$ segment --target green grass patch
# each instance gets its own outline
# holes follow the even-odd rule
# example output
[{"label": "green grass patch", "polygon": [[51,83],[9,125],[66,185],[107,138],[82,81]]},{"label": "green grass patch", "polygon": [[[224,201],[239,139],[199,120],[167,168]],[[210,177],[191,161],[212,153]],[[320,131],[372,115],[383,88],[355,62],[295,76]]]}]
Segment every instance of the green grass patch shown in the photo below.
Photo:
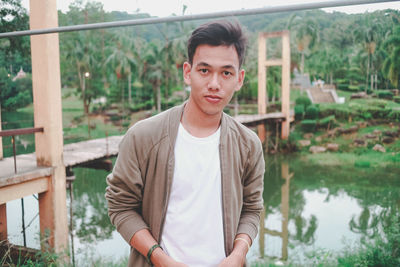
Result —
[{"label": "green grass patch", "polygon": [[[400,158],[399,154],[383,153],[371,150],[372,151],[365,151],[359,154],[349,152],[337,153],[306,154],[302,155],[306,160],[313,164],[317,164],[323,166],[345,166],[352,167],[350,166],[363,167],[371,167],[375,168],[380,167],[384,168],[389,166],[398,165],[397,162]],[[400,166],[396,166],[399,168],[400,172]]]}]

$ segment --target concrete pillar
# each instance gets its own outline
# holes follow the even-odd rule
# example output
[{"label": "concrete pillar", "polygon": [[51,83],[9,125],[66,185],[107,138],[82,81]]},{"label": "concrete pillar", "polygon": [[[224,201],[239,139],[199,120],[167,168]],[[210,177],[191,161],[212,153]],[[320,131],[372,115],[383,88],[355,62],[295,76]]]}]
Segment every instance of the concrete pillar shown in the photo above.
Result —
[{"label": "concrete pillar", "polygon": [[[68,248],[68,232],[66,198],[66,185],[65,168],[63,162],[62,110],[61,97],[60,65],[59,58],[59,42],[58,33],[53,34],[37,35],[31,36],[32,79],[33,85],[34,115],[34,121],[35,127],[43,127],[45,132],[35,134],[35,141],[37,161],[37,166],[51,166],[55,168],[50,183],[51,187],[50,190],[39,195],[40,228],[43,232],[45,228],[49,235],[46,243],[55,249],[56,252],[65,252]],[[56,0],[30,0],[30,29],[49,28],[58,27],[58,17],[56,5]]]},{"label": "concrete pillar", "polygon": [[290,130],[290,65],[291,61],[290,56],[290,38],[289,31],[282,31],[282,101],[281,110],[285,117],[285,119],[282,123],[281,132],[281,139],[288,139]]}]

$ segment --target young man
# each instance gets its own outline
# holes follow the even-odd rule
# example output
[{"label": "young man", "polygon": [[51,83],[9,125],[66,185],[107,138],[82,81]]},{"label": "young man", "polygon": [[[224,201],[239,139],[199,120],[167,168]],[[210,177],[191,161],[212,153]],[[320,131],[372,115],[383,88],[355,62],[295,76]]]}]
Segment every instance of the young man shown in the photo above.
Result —
[{"label": "young man", "polygon": [[223,113],[223,109],[230,101],[235,91],[239,90],[243,83],[245,72],[241,68],[245,52],[246,40],[239,25],[224,20],[205,24],[194,30],[188,42],[188,60],[183,67],[185,82],[192,87],[189,100],[184,104],[137,123],[128,130],[120,145],[119,155],[112,173],[107,178],[108,186],[106,192],[110,219],[122,236],[131,246],[129,266],[187,266],[194,267],[225,266],[232,267],[244,265],[247,253],[258,231],[258,226],[263,205],[262,199],[264,162],[261,144],[256,134],[227,115]]}]

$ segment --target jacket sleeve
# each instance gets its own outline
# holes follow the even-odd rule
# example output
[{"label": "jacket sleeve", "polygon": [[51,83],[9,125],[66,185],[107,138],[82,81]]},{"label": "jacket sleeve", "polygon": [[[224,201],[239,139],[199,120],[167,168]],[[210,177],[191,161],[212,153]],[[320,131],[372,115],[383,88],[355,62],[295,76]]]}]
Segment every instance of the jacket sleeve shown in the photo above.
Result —
[{"label": "jacket sleeve", "polygon": [[105,195],[108,203],[108,211],[112,224],[116,226],[117,230],[128,243],[136,232],[142,229],[149,228],[143,219],[141,213],[143,186],[143,181],[140,169],[138,155],[135,145],[133,129],[132,128],[126,133],[119,146],[119,153],[112,173],[107,176],[107,186]]},{"label": "jacket sleeve", "polygon": [[260,214],[263,208],[263,186],[265,167],[265,161],[264,161],[262,145],[257,138],[253,151],[250,151],[246,166],[244,173],[243,188],[243,204],[238,227],[237,234],[243,233],[248,235],[253,241],[257,234],[260,220]]}]

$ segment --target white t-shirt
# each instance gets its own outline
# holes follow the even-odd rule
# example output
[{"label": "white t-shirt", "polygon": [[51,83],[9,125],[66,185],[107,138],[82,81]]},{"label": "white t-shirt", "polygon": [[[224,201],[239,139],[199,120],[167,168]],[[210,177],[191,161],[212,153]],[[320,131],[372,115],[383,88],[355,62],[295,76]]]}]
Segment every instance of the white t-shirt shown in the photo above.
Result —
[{"label": "white t-shirt", "polygon": [[175,260],[186,264],[192,267],[206,267],[217,266],[225,257],[222,211],[221,178],[219,151],[220,128],[213,134],[204,138],[198,138],[190,135],[180,123],[175,148],[175,164],[173,181],[161,241],[161,245],[165,252]]}]

